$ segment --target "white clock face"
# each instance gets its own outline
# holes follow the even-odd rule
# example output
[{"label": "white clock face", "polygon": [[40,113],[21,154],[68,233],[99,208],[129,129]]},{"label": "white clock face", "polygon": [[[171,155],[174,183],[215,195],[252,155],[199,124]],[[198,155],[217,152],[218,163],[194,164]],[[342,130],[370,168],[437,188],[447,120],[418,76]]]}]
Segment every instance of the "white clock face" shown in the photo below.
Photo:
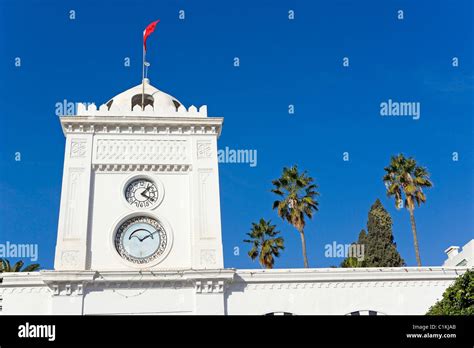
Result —
[{"label": "white clock face", "polygon": [[150,208],[154,206],[158,203],[158,194],[159,194],[157,186],[153,181],[143,178],[132,180],[128,185],[125,190],[125,197],[129,205],[138,208]]},{"label": "white clock face", "polygon": [[129,219],[121,224],[117,230],[115,237],[115,246],[117,251],[121,257],[131,262],[139,264],[149,263],[165,252],[168,241],[167,234],[161,223],[155,219],[145,216],[140,216]]}]

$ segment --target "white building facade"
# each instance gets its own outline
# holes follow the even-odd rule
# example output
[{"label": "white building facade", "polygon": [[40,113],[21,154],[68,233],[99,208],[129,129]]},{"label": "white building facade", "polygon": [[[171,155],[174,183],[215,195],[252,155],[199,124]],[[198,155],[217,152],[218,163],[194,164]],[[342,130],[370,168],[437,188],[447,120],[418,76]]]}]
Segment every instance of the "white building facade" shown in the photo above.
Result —
[{"label": "white building facade", "polygon": [[466,267],[470,268],[474,267],[474,238],[467,243],[467,244],[462,247],[462,249],[458,246],[451,246],[444,251],[448,257],[443,264],[443,266],[448,267]]},{"label": "white building facade", "polygon": [[224,268],[220,214],[219,181],[217,145],[223,122],[223,118],[207,117],[207,106],[185,108],[177,99],[155,88],[145,79],[143,83],[120,94],[98,108],[94,105],[79,105],[75,115],[59,117],[66,140],[63,179],[54,270],[29,273],[4,273],[0,286],[1,314],[62,314],[83,315],[106,314],[260,314],[279,313],[302,314],[423,314],[439,299],[446,288],[469,267],[416,267],[393,268],[240,270]]}]

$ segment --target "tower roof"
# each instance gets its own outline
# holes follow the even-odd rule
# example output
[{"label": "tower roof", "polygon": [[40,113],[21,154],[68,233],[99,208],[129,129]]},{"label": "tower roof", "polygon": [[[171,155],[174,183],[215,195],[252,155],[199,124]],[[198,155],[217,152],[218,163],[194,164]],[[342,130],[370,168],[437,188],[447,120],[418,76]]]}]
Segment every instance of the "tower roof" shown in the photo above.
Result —
[{"label": "tower roof", "polygon": [[[150,105],[155,109],[165,109],[165,110],[173,108],[177,111],[182,104],[174,97],[161,91],[155,87],[151,85],[149,79],[145,78],[144,81],[144,106]],[[142,100],[143,86],[141,83],[117,95],[109,100],[106,104],[109,110],[112,106],[117,107],[123,110],[127,110],[132,111],[136,105],[142,106]]]},{"label": "tower roof", "polygon": [[120,117],[126,116],[129,117],[151,117],[156,118],[173,117],[207,117],[207,105],[202,105],[199,109],[192,105],[187,108],[179,101],[174,97],[162,91],[151,85],[149,79],[144,79],[144,84],[137,85],[111,98],[108,102],[97,107],[94,103],[77,103],[77,107],[75,116],[91,116]]}]

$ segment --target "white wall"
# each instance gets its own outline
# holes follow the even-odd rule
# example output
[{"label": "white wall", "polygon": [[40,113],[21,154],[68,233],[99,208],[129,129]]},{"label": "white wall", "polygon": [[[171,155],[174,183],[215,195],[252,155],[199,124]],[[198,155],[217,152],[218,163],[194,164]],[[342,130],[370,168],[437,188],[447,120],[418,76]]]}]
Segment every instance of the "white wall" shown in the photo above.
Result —
[{"label": "white wall", "polygon": [[136,315],[159,314],[194,314],[194,308],[195,293],[193,287],[181,287],[178,289],[172,288],[146,287],[144,288],[139,286],[135,288],[126,288],[104,289],[101,291],[96,291],[92,290],[88,291],[84,299],[84,315],[99,314],[132,314]]},{"label": "white wall", "polygon": [[345,315],[352,312],[370,310],[389,315],[406,314],[423,315],[442,295],[444,291],[466,268],[448,268],[434,267],[406,268],[359,269],[318,269],[236,270],[226,269],[193,271],[123,272],[66,272],[45,271],[28,274],[4,274],[4,281],[0,286],[0,295],[3,299],[4,310],[0,314],[195,314],[224,314],[235,315],[242,314],[261,315],[273,312],[289,312],[297,315],[315,314]]},{"label": "white wall", "polygon": [[447,281],[436,286],[425,284],[416,284],[405,282],[392,286],[378,282],[356,282],[333,284],[287,284],[274,284],[256,287],[233,284],[227,294],[227,314],[246,314],[261,315],[272,312],[288,312],[298,315],[324,314],[331,315],[344,315],[354,311],[365,310],[371,310],[391,315],[402,314],[425,314],[430,306],[434,304],[441,297],[444,290],[452,281]]}]

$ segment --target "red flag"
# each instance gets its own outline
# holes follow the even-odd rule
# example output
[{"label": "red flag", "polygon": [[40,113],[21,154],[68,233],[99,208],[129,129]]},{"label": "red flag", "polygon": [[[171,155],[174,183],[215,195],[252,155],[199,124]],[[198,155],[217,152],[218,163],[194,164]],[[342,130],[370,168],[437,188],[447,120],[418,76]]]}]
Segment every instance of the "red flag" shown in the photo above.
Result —
[{"label": "red flag", "polygon": [[158,20],[153,22],[147,26],[144,32],[143,40],[144,46],[145,52],[146,50],[146,41],[149,35],[154,32],[155,28],[157,24],[160,20]]}]

